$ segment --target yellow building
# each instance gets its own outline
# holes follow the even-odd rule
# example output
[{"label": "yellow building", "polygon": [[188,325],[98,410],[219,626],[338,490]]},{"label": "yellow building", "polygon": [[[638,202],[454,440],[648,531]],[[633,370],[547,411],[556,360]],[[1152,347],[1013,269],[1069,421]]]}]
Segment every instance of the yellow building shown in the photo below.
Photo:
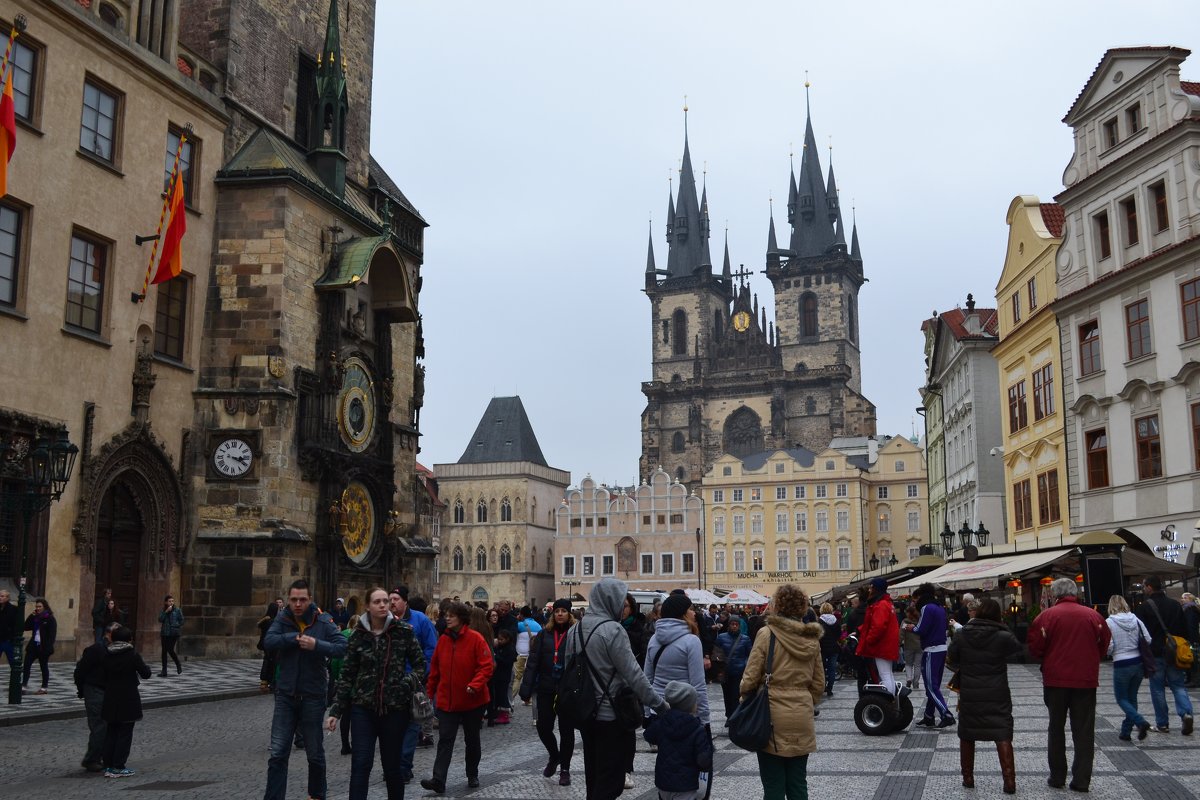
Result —
[{"label": "yellow building", "polygon": [[860,436],[861,447],[828,448],[817,454],[802,448],[760,453],[743,458],[723,454],[703,479],[702,493],[707,511],[705,535],[706,587],[711,590],[751,588],[770,595],[774,584],[797,583],[812,595],[849,582],[875,566],[888,564],[894,556],[899,563],[917,557],[920,545],[928,542],[928,479],[921,449],[899,436],[882,442]]},{"label": "yellow building", "polygon": [[1064,213],[1058,204],[1040,203],[1036,196],[1025,195],[1014,198],[1008,211],[1009,238],[1003,271],[997,287],[996,298],[1001,338],[993,351],[1000,375],[1007,528],[1017,551],[1059,543],[1067,530],[1068,493],[1062,393],[1059,329],[1050,305],[1056,296],[1055,259],[1061,241]]}]

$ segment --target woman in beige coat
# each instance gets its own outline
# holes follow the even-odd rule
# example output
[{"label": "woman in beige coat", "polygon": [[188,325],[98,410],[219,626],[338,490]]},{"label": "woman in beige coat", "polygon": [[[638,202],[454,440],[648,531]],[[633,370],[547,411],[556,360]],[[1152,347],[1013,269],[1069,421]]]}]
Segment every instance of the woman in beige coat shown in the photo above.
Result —
[{"label": "woman in beige coat", "polygon": [[807,758],[816,748],[814,712],[823,695],[825,680],[820,651],[820,640],[823,630],[819,624],[801,621],[809,607],[808,598],[797,585],[785,584],[776,590],[764,628],[756,636],[740,686],[743,701],[762,686],[771,638],[776,640],[769,691],[773,736],[768,746],[757,754],[765,800],[807,800]]}]

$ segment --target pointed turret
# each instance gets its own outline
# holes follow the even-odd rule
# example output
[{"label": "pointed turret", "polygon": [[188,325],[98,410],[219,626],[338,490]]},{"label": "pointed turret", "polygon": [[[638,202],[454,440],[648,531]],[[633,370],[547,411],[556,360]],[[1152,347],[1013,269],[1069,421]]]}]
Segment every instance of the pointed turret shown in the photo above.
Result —
[{"label": "pointed turret", "polygon": [[656,271],[654,254],[652,224],[651,222],[648,240],[648,250],[646,272],[648,279],[656,276]]},{"label": "pointed turret", "polygon": [[842,219],[839,214],[836,224],[834,244],[840,247],[844,252],[846,247],[846,241],[844,233],[844,227]]},{"label": "pointed turret", "polygon": [[862,262],[859,245],[856,220],[853,225],[850,252],[851,259],[858,262]]},{"label": "pointed turret", "polygon": [[675,216],[675,206],[672,193],[669,190],[669,195],[668,199],[669,203],[668,208],[666,226],[666,237],[669,247],[672,240],[673,229]]},{"label": "pointed turret", "polygon": [[833,245],[835,232],[833,224],[828,215],[827,195],[811,120],[811,113],[806,118],[805,142],[802,155],[801,170],[797,187],[797,213],[794,217],[790,248],[797,256],[806,257],[822,255]]},{"label": "pointed turret", "polygon": [[731,263],[728,242],[728,234],[727,230],[725,236],[724,251],[722,273],[722,280],[726,287],[727,292],[732,288],[732,278]]},{"label": "pointed turret", "polygon": [[311,117],[308,147],[309,157],[322,181],[339,196],[344,195],[346,164],[346,119],[348,111],[345,63],[340,42],[337,0],[330,0],[325,39],[322,52],[318,54],[314,105],[309,110]]},{"label": "pointed turret", "polygon": [[830,222],[837,222],[840,215],[838,201],[838,193],[834,173],[834,169],[831,158],[828,175],[828,180],[826,192],[826,201]]},{"label": "pointed turret", "polygon": [[767,256],[768,268],[772,265],[778,265],[780,258],[774,221],[772,212],[770,216],[767,249]]},{"label": "pointed turret", "polygon": [[697,273],[702,265],[711,261],[706,256],[706,240],[702,209],[696,190],[685,117],[685,139],[678,194],[672,209],[674,223],[671,229],[667,269],[669,278],[686,277]]},{"label": "pointed turret", "polygon": [[707,197],[707,190],[705,185],[702,190],[701,207],[701,225],[702,247],[702,255],[701,266],[707,267],[706,273],[711,275],[711,269],[712,263],[709,243],[711,227]]},{"label": "pointed turret", "polygon": [[794,168],[791,155],[789,155],[790,176],[789,179],[789,193],[787,209],[788,211],[788,221],[789,225],[794,224],[797,199],[797,186]]}]

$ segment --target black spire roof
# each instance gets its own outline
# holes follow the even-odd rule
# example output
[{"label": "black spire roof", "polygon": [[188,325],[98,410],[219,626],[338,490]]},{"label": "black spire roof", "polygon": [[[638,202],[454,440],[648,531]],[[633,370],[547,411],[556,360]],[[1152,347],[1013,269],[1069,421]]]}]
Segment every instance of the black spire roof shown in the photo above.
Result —
[{"label": "black spire roof", "polygon": [[521,400],[519,396],[493,398],[484,413],[469,444],[457,463],[463,464],[478,463],[529,462],[548,467]]},{"label": "black spire roof", "polygon": [[835,232],[833,221],[836,217],[835,207],[830,207],[811,120],[811,114],[807,114],[801,170],[797,187],[797,208],[792,220],[792,230],[790,249],[798,258],[824,255],[835,242]]},{"label": "black spire roof", "polygon": [[691,276],[698,273],[701,267],[709,263],[707,242],[708,228],[705,218],[705,211],[697,195],[688,139],[685,122],[685,140],[678,198],[670,205],[674,218],[668,221],[668,233],[669,249],[667,269],[667,279]]}]

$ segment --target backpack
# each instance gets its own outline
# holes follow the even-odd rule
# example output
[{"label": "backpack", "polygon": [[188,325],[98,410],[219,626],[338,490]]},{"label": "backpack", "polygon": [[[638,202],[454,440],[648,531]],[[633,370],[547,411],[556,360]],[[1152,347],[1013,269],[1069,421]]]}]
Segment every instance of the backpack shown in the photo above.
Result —
[{"label": "backpack", "polygon": [[[586,649],[591,637],[601,625],[614,620],[604,620],[598,624],[588,636],[567,659],[563,669],[556,700],[556,711],[564,722],[576,728],[595,720],[599,707],[593,671],[588,661]],[[581,626],[575,626],[577,640],[582,638]]]}]

